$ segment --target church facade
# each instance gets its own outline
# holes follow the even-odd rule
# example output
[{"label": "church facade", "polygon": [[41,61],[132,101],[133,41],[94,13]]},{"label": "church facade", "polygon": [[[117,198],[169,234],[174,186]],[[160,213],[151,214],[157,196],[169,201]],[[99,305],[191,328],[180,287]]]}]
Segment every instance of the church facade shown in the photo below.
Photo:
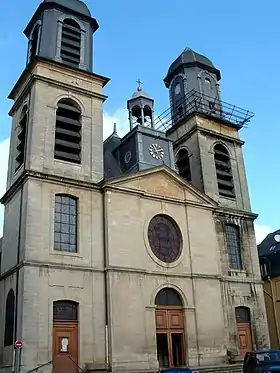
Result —
[{"label": "church facade", "polygon": [[[22,373],[38,368],[40,372],[69,373],[82,371],[156,371],[162,367],[219,365],[228,363],[229,354],[233,361],[239,361],[247,350],[270,347],[253,222],[256,217],[251,210],[239,132],[245,122],[250,119],[247,112],[222,102],[219,88],[220,72],[209,59],[187,48],[171,65],[164,82],[169,91],[171,109],[161,117],[154,118],[154,101],[140,87],[127,102],[130,130],[122,139],[115,130],[103,143],[103,104],[106,99],[103,90],[109,79],[92,72],[93,33],[99,28],[85,4],[77,0],[43,0],[24,32],[29,40],[27,66],[8,97],[14,101],[10,114],[12,118],[11,140],[6,192],[2,199],[5,209],[0,281],[0,368],[2,373],[11,372],[19,364]],[[24,343],[20,354],[15,353],[14,344],[17,339]]]}]

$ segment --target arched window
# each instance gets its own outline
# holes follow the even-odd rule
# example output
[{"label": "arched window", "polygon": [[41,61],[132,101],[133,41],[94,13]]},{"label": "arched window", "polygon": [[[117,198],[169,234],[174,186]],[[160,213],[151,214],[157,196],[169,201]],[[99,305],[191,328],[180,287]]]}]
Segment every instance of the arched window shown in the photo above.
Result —
[{"label": "arched window", "polygon": [[61,49],[61,56],[62,62],[70,65],[75,67],[79,67],[81,56],[81,31],[80,27],[78,23],[71,19],[65,19],[62,26]]},{"label": "arched window", "polygon": [[151,106],[147,105],[145,105],[143,109],[144,118],[145,126],[149,127],[153,127],[153,111]]},{"label": "arched window", "polygon": [[216,170],[216,174],[218,186],[219,196],[230,197],[232,198],[235,197],[234,186],[233,180],[232,173],[230,158],[229,154],[226,148],[222,144],[217,144],[214,148],[214,157]]},{"label": "arched window", "polygon": [[55,301],[53,304],[53,321],[60,321],[58,322],[65,321],[78,321],[78,303],[71,301],[65,300],[61,300],[59,301]]},{"label": "arched window", "polygon": [[40,29],[40,25],[38,25],[34,28],[31,39],[30,52],[29,60],[31,60],[38,52],[39,33]]},{"label": "arched window", "polygon": [[55,197],[55,206],[54,229],[54,250],[61,251],[76,253],[77,251],[77,198],[67,195],[63,195],[57,194]]},{"label": "arched window", "polygon": [[81,163],[81,112],[80,108],[76,104],[76,103],[69,99],[62,99],[58,104],[58,108],[56,114],[55,146],[54,151],[54,155],[55,159],[66,161],[79,164]]},{"label": "arched window", "polygon": [[210,79],[209,78],[205,78],[204,93],[205,94],[208,96],[212,96],[212,83]]},{"label": "arched window", "polygon": [[186,100],[184,86],[184,81],[183,77],[179,75],[175,78],[173,82],[170,90],[171,94],[171,98],[172,106],[171,104],[172,118],[174,124],[178,123],[186,114]]},{"label": "arched window", "polygon": [[243,266],[242,264],[241,245],[240,229],[239,226],[231,224],[227,224],[226,227],[226,237],[227,249],[229,260],[229,262],[230,268],[238,270],[242,270]]},{"label": "arched window", "polygon": [[186,180],[190,182],[191,180],[190,162],[189,158],[189,154],[187,150],[186,149],[182,149],[178,152],[177,157],[176,166],[177,166],[179,174]]},{"label": "arched window", "polygon": [[236,307],[235,310],[236,322],[239,323],[250,323],[250,309],[248,307],[244,307],[240,306],[241,307]]},{"label": "arched window", "polygon": [[14,292],[11,288],[8,294],[6,299],[5,322],[5,327],[4,342],[4,346],[8,346],[13,345],[14,339],[14,332],[15,312],[15,297]]},{"label": "arched window", "polygon": [[142,125],[145,123],[142,123],[142,114],[141,109],[139,105],[134,105],[131,110],[131,114],[132,126],[137,126],[138,124]]},{"label": "arched window", "polygon": [[183,306],[181,298],[177,291],[173,290],[175,289],[167,288],[163,288],[165,289],[161,289],[156,296],[155,301],[156,306]]},{"label": "arched window", "polygon": [[21,166],[24,162],[25,153],[26,141],[27,126],[28,118],[28,109],[26,105],[25,105],[22,110],[17,130],[17,136],[16,157],[16,164],[15,171],[17,171]]}]

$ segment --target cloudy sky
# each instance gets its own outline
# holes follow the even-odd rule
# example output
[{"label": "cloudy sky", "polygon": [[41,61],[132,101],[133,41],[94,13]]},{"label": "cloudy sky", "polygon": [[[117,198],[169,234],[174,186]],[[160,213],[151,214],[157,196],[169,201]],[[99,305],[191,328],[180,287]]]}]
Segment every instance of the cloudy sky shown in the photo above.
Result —
[{"label": "cloudy sky", "polygon": [[[247,128],[243,129],[240,135],[246,142],[244,154],[253,211],[259,214],[256,224],[256,234],[258,243],[271,231],[280,228],[277,211],[280,203],[278,197],[278,171],[280,127],[278,110],[280,95],[277,90],[280,85],[279,65],[280,55],[278,17],[280,10],[280,2],[276,0],[267,0],[264,7],[263,2],[236,0],[228,3],[223,0],[197,1],[176,0],[172,2],[159,0],[141,0],[141,4],[125,0],[114,1],[110,0],[95,1],[87,0],[88,4],[93,16],[98,20],[100,27],[95,36],[94,57],[94,72],[112,78],[105,91],[108,98],[104,110],[104,138],[111,133],[115,121],[117,124],[119,133],[124,134],[128,129],[126,101],[136,89],[136,80],[140,77],[144,84],[144,88],[155,100],[157,113],[161,113],[169,106],[168,93],[162,81],[171,63],[180,53],[187,46],[209,57],[222,74],[221,87],[223,100],[254,112],[255,116]],[[10,120],[7,113],[12,104],[6,97],[25,67],[27,43],[22,32],[40,2],[39,0],[9,0],[0,14],[0,47],[3,52],[0,62],[1,79],[0,90],[0,190],[1,196],[5,191],[10,129]],[[0,233],[2,229],[3,208],[0,208]]]}]

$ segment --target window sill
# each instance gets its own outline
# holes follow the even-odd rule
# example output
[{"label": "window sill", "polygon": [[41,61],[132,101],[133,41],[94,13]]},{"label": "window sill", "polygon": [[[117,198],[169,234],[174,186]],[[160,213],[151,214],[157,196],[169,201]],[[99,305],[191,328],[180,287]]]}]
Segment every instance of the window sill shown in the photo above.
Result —
[{"label": "window sill", "polygon": [[67,165],[74,166],[78,168],[81,168],[82,166],[81,162],[79,163],[77,163],[69,161],[59,159],[55,158],[54,157],[54,161],[55,163],[59,163]]},{"label": "window sill", "polygon": [[232,277],[247,277],[247,271],[245,270],[229,269],[228,271],[228,275]]},{"label": "window sill", "polygon": [[219,199],[227,200],[232,201],[236,201],[236,196],[231,196],[233,197],[229,196],[225,196],[219,195]]},{"label": "window sill", "polygon": [[56,255],[66,257],[64,256],[79,258],[83,258],[83,256],[78,253],[73,253],[65,251],[61,251],[51,250],[51,255]]}]

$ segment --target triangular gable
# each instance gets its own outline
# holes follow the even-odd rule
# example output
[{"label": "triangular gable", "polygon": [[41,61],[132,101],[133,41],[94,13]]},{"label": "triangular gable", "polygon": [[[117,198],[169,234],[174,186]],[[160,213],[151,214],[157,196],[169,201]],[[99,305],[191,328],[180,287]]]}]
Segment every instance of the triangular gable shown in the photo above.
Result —
[{"label": "triangular gable", "polygon": [[126,190],[130,190],[142,192],[152,195],[165,197],[183,201],[189,201],[197,204],[210,205],[214,207],[217,206],[216,202],[189,183],[185,181],[173,171],[166,166],[161,166],[151,169],[128,175],[123,176],[106,182],[104,186],[106,185]]}]

